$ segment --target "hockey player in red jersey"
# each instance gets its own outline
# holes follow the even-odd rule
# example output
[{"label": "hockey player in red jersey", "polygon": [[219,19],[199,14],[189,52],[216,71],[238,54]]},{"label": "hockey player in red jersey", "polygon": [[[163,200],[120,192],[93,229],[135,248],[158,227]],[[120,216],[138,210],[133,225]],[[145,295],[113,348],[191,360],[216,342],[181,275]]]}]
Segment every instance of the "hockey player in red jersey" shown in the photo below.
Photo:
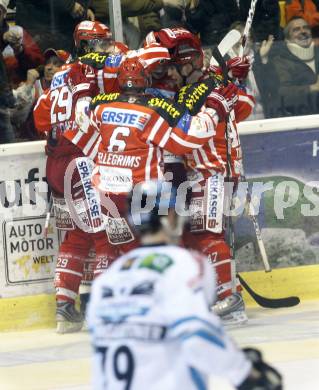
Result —
[{"label": "hockey player in red jersey", "polygon": [[[147,66],[143,58],[143,51],[136,51],[136,57],[129,57],[121,64],[118,79],[120,86],[124,93],[120,94],[102,94],[95,97],[90,103],[91,115],[91,123],[90,132],[94,128],[100,132],[102,140],[99,146],[96,160],[97,166],[94,172],[93,181],[95,187],[112,198],[118,207],[121,215],[125,215],[125,211],[121,205],[125,204],[126,194],[130,192],[134,185],[154,179],[163,179],[163,164],[162,153],[163,149],[180,155],[200,147],[212,137],[219,119],[226,114],[227,101],[223,95],[233,94],[231,88],[226,88],[211,97],[211,101],[215,100],[215,107],[204,109],[192,117],[188,113],[184,115],[186,109],[185,102],[177,103],[168,99],[145,94],[145,90],[151,85],[150,74],[154,64]],[[121,244],[121,251],[126,251],[129,245],[135,242],[126,220],[113,218],[107,215],[108,237],[113,244]],[[214,89],[216,83],[212,80],[208,80],[184,93],[185,98],[196,92],[194,88],[204,88],[202,95],[197,103],[201,106],[210,92]],[[180,126],[183,121],[188,130],[186,135]]]},{"label": "hockey player in red jersey", "polygon": [[[83,78],[83,67],[76,62],[67,66],[55,75],[52,81],[50,89],[40,97],[34,110],[34,117],[36,126],[39,131],[47,133],[47,141],[46,152],[48,156],[47,163],[47,179],[52,190],[58,226],[68,231],[59,249],[55,278],[57,306],[57,332],[62,333],[80,330],[84,319],[81,314],[76,311],[74,305],[83,273],[83,264],[88,255],[91,248],[95,248],[97,263],[96,269],[97,273],[104,269],[116,256],[107,244],[100,207],[99,194],[91,187],[89,178],[93,167],[92,160],[96,154],[99,140],[99,134],[95,132],[85,134],[81,132],[76,122],[75,107],[78,102],[96,94],[98,90],[94,71],[89,66],[85,65],[86,76]],[[96,45],[100,45],[104,49],[104,41],[108,41],[110,37],[109,29],[97,22],[85,22],[86,32],[81,29],[82,36],[76,36],[76,45],[96,49]],[[77,216],[82,228],[78,227],[68,212],[67,202],[73,210],[73,217]],[[70,177],[65,176],[70,163],[74,168]],[[85,39],[85,45],[80,44]],[[78,78],[76,83],[74,77]]]},{"label": "hockey player in red jersey", "polygon": [[[201,193],[192,193],[190,208],[192,215],[190,231],[184,238],[187,245],[202,251],[209,259],[215,267],[217,275],[217,286],[218,301],[213,309],[228,323],[241,323],[247,320],[242,299],[239,293],[234,291],[235,287],[234,272],[229,245],[225,242],[225,232],[223,228],[224,182],[225,177],[236,182],[242,173],[242,159],[240,143],[237,128],[237,123],[249,116],[254,104],[253,97],[238,89],[236,104],[229,114],[219,117],[219,122],[213,137],[200,148],[186,154],[186,164],[188,168],[188,179],[192,184],[199,183],[202,189]],[[220,69],[210,69],[210,74],[204,74],[202,70],[203,62],[203,55],[198,38],[183,28],[176,29],[164,29],[149,35],[149,41],[157,42],[169,48],[172,60],[177,65],[168,67],[168,75],[180,86],[190,82],[195,82],[206,77],[215,77],[217,73],[221,74]],[[245,78],[250,68],[249,59],[245,58],[230,59],[227,64],[230,72],[240,78]],[[215,107],[215,98],[210,100],[215,95],[215,91],[206,100],[206,107]]]}]

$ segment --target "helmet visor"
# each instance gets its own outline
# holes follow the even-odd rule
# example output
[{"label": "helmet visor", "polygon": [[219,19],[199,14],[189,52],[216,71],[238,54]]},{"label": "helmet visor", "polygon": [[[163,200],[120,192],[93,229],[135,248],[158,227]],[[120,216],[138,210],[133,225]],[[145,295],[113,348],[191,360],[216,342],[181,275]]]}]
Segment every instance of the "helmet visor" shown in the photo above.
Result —
[{"label": "helmet visor", "polygon": [[113,46],[113,41],[110,39],[105,39],[95,38],[97,39],[92,39],[87,41],[87,48],[89,52],[95,52],[106,53],[112,50]]}]

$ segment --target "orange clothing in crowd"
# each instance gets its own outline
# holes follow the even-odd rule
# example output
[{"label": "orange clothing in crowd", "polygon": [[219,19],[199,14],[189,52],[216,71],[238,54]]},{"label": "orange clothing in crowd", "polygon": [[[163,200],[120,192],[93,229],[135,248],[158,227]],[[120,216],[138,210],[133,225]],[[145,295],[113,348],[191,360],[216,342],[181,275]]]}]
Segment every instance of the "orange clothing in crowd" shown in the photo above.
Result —
[{"label": "orange clothing in crowd", "polygon": [[306,0],[302,1],[298,0],[291,0],[290,2],[286,2],[286,18],[288,23],[292,18],[297,16],[301,17],[306,20],[311,27],[319,26],[319,13],[317,7],[312,0]]}]

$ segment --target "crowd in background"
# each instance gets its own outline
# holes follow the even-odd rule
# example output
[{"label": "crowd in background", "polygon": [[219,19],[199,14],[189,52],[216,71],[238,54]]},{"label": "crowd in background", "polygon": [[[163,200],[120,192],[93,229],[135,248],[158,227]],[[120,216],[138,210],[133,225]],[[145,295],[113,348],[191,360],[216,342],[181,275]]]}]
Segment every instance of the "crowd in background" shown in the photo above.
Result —
[{"label": "crowd in background", "polygon": [[[33,125],[32,108],[43,91],[49,86],[53,75],[62,64],[72,57],[73,45],[73,29],[80,20],[98,20],[109,25],[109,8],[106,0],[0,0],[0,143],[40,139]],[[319,65],[319,49],[317,43],[319,36],[319,0],[258,0],[247,53],[254,58],[253,67],[246,82],[246,87],[252,91],[257,102],[254,112],[249,119],[258,119],[311,114],[319,113],[319,81],[318,77]],[[166,27],[175,27],[182,26],[198,34],[209,60],[212,47],[219,43],[226,33],[233,28],[243,31],[251,0],[121,0],[125,43],[132,49],[138,48],[148,32]],[[235,54],[238,49],[234,47],[230,55]]]}]

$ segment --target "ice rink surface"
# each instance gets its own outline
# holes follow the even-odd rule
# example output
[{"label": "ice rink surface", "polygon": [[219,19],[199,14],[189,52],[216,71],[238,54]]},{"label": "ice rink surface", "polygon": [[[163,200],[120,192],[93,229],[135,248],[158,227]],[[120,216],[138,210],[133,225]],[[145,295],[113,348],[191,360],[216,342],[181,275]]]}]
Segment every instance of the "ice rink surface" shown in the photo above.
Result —
[{"label": "ice rink surface", "polygon": [[[0,333],[0,390],[91,390],[90,382],[91,368],[89,337],[87,332],[83,331],[77,334],[63,335],[56,335],[53,329],[33,331]],[[284,377],[285,389],[290,390],[319,390],[319,301],[306,301],[296,307],[276,310],[270,309],[254,308],[248,309],[249,323],[241,327],[229,331],[240,346],[255,346],[262,350],[267,360],[272,363],[280,370]],[[210,388],[214,390],[227,390],[232,388],[221,381],[214,381]]]}]

